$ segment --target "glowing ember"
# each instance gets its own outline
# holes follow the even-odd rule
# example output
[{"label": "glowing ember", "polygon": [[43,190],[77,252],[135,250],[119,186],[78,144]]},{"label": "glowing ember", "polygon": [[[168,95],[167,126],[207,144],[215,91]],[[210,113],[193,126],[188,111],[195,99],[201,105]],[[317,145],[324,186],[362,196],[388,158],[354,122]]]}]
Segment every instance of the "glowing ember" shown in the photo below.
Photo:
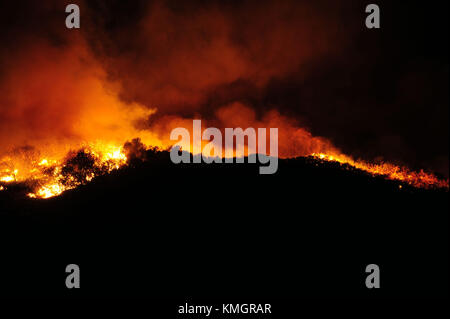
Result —
[{"label": "glowing ember", "polygon": [[0,177],[0,181],[5,182],[11,182],[15,181],[15,180],[14,176],[5,176],[1,178]]},{"label": "glowing ember", "polygon": [[[121,146],[97,142],[86,145],[76,152],[71,152],[65,158],[57,159],[43,158],[35,159],[30,162],[22,161],[15,161],[8,157],[0,159],[0,182],[4,183],[21,182],[27,183],[33,191],[26,195],[31,198],[40,198],[45,199],[60,195],[61,193],[92,181],[97,176],[106,174],[127,164],[127,158],[123,151]],[[428,188],[432,187],[449,188],[449,180],[441,180],[432,174],[412,171],[406,168],[387,163],[380,163],[376,164],[363,161],[355,160],[345,155],[339,154],[312,153],[311,156],[321,160],[339,162],[367,172],[375,176],[382,176],[391,180],[397,180],[419,188]],[[0,191],[6,190],[6,186],[0,186]]]},{"label": "glowing ember", "polygon": [[347,164],[359,169],[375,175],[383,176],[391,180],[398,180],[419,188],[428,188],[432,187],[447,188],[449,187],[449,180],[441,180],[432,174],[425,173],[422,169],[419,173],[412,171],[406,168],[387,163],[374,164],[363,161],[356,161],[345,155],[330,155],[322,153],[313,153],[311,156],[328,161],[335,161],[343,164]]},{"label": "glowing ember", "polygon": [[[122,151],[122,147],[108,144],[96,143],[87,145],[77,152],[73,152],[66,158],[58,159],[52,159],[44,158],[27,163],[19,160],[15,161],[10,158],[5,158],[0,161],[0,165],[8,167],[0,171],[0,181],[4,183],[19,182],[24,182],[32,185],[33,192],[29,193],[27,197],[34,198],[48,198],[56,196],[67,190],[71,189],[91,181],[97,176],[103,174],[108,173],[126,164],[127,159],[125,155]],[[29,169],[21,169],[19,175],[19,169],[14,167],[26,167]],[[4,190],[5,186],[1,186],[0,190]]]},{"label": "glowing ember", "polygon": [[64,188],[64,186],[60,184],[55,184],[51,185],[46,185],[42,187],[35,193],[30,193],[27,195],[31,198],[38,198],[36,197],[43,198],[48,198],[59,195],[64,191],[68,189],[69,188]]}]

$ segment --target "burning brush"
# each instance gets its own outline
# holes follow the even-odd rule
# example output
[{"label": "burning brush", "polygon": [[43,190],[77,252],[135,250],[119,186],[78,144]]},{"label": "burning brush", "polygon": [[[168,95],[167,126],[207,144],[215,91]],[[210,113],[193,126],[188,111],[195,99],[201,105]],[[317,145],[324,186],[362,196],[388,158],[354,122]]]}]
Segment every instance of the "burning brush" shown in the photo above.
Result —
[{"label": "burning brush", "polygon": [[[127,165],[128,160],[124,146],[97,143],[85,146],[77,151],[71,151],[61,160],[45,158],[32,160],[31,163],[24,163],[16,158],[16,163],[12,157],[5,157],[0,162],[0,191],[5,191],[10,183],[24,183],[32,190],[27,195],[31,198],[39,198],[44,199],[57,196],[66,191],[88,183],[98,176],[104,175]],[[344,155],[332,155],[321,153],[313,153],[308,155],[318,161],[325,161],[338,162],[369,173],[374,176],[382,176],[390,180],[395,180],[417,188],[449,188],[449,181],[440,179],[434,175],[423,171],[417,172],[412,171],[407,168],[398,166],[388,163],[371,163],[356,160]],[[147,149],[137,138],[136,141],[142,146],[138,149]],[[135,144],[125,143],[129,146]]]}]

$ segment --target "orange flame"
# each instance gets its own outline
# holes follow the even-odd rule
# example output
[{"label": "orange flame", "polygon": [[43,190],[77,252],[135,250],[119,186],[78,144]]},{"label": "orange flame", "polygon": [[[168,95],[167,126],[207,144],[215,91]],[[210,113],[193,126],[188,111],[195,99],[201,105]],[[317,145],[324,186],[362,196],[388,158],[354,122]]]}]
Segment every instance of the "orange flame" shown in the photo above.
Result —
[{"label": "orange flame", "polygon": [[[67,161],[44,158],[37,162],[31,163],[31,168],[27,170],[14,169],[11,173],[10,169],[5,169],[0,176],[0,181],[5,183],[20,182],[25,182],[33,184],[34,190],[27,195],[31,198],[49,198],[59,195],[65,191],[86,183],[91,181],[95,177],[100,174],[105,174],[121,167],[126,164],[127,158],[123,152],[122,147],[109,144],[96,143],[85,147],[81,152],[93,160],[92,166],[81,172],[77,171],[73,172],[68,170],[68,166]],[[4,158],[0,163],[9,166],[19,165],[20,163],[11,161],[11,158]],[[3,185],[0,190],[6,190]]]},{"label": "orange flame", "polygon": [[[107,174],[126,165],[127,158],[123,151],[122,147],[111,144],[106,144],[96,143],[87,146],[82,150],[83,154],[93,160],[92,165],[80,175],[79,173],[66,170],[68,166],[67,162],[44,158],[34,162],[31,169],[24,171],[20,171],[16,168],[10,169],[4,169],[0,175],[0,181],[6,184],[16,182],[35,182],[33,191],[28,193],[28,197],[45,199],[60,195],[65,191],[72,189],[89,182],[95,177],[101,174]],[[426,173],[422,170],[419,172],[412,171],[407,168],[387,163],[370,163],[365,161],[355,160],[348,156],[340,154],[312,153],[311,156],[319,160],[339,162],[367,172],[375,176],[383,176],[388,179],[403,182],[418,188],[449,188],[449,180],[441,180],[432,174]],[[11,158],[5,158],[0,162],[4,165],[6,163],[14,167],[14,163],[11,162]],[[0,191],[6,190],[6,187],[2,185]]]},{"label": "orange flame", "polygon": [[332,155],[321,153],[314,153],[310,155],[321,160],[340,162],[342,164],[347,164],[353,167],[367,172],[375,176],[385,176],[387,179],[400,181],[419,188],[429,188],[433,187],[442,188],[449,188],[449,180],[441,180],[432,174],[426,173],[422,170],[419,172],[414,172],[407,168],[398,166],[390,163],[382,163],[376,164],[363,161],[357,161],[345,155]]}]

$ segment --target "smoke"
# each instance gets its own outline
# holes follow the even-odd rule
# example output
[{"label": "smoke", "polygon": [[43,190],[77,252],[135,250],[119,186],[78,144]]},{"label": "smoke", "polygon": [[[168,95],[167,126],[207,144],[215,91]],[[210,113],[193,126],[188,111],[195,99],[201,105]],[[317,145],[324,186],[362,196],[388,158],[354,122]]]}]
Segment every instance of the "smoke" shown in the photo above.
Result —
[{"label": "smoke", "polygon": [[[279,128],[278,137],[279,144],[278,149],[279,156],[283,158],[309,155],[313,153],[319,153],[326,152],[337,153],[340,151],[332,145],[330,141],[324,138],[312,136],[310,132],[303,128],[299,127],[297,120],[289,118],[280,114],[277,110],[272,110],[265,113],[262,117],[258,119],[253,108],[239,102],[235,102],[217,109],[213,117],[208,120],[202,120],[202,129],[213,127],[220,129],[223,137],[225,128],[241,128],[245,129],[249,127],[256,129],[261,128]],[[193,125],[192,120],[172,115],[167,115],[159,118],[150,128],[157,135],[164,145],[170,145],[175,142],[169,139],[171,128],[182,127],[187,129],[192,137],[192,129]],[[217,141],[221,143],[224,141]]]},{"label": "smoke", "polygon": [[170,1],[156,1],[145,7],[146,14],[139,20],[118,28],[108,28],[108,20],[95,28],[102,29],[102,45],[98,45],[98,35],[90,37],[111,77],[119,80],[123,85],[122,98],[157,107],[159,112],[189,116],[198,111],[205,113],[210,109],[245,98],[263,91],[271,79],[284,77],[297,72],[305,73],[310,62],[338,52],[345,39],[343,31],[331,31],[336,27],[327,13],[333,10],[321,11],[321,6],[291,1],[246,1],[242,2],[196,1],[185,3]]},{"label": "smoke", "polygon": [[[380,157],[448,174],[448,134],[442,134],[448,127],[448,91],[442,83],[448,83],[448,68],[439,68],[449,62],[410,48],[419,40],[408,40],[406,30],[394,23],[391,17],[401,9],[389,4],[384,5],[383,25],[392,33],[369,33],[363,27],[364,3],[356,1],[185,1],[95,1],[78,1],[81,9],[81,30],[67,30],[64,25],[66,3],[54,0],[41,5],[30,1],[2,4],[2,11],[11,13],[0,30],[3,45],[0,51],[0,156],[25,145],[44,152],[62,153],[80,144],[98,141],[118,144],[139,136],[145,144],[168,147],[170,130],[179,126],[190,128],[194,118],[201,119],[205,126],[223,127],[279,127],[279,155],[286,157],[341,149],[348,154],[369,159]],[[408,52],[399,57],[391,52]]]},{"label": "smoke", "polygon": [[[339,53],[348,33],[345,28],[335,29],[335,22],[342,9],[342,5],[333,4],[323,11],[323,3],[301,3],[294,1],[250,1],[225,3],[218,1],[192,1],[187,4],[173,1],[156,1],[139,7],[140,11],[136,12],[121,3],[114,4],[101,15],[103,19],[93,25],[102,33],[91,34],[89,39],[110,78],[123,84],[120,96],[124,101],[136,101],[158,111],[142,126],[157,134],[163,145],[170,145],[170,130],[176,127],[192,128],[192,118],[202,119],[204,125],[221,128],[230,127],[279,127],[280,156],[296,156],[334,149],[326,139],[313,137],[299,120],[290,119],[278,111],[279,105],[263,102],[269,84],[275,80],[295,75],[296,79],[303,78],[312,72],[308,65]],[[135,18],[120,22],[120,28],[112,22],[120,8]],[[98,10],[103,7],[93,4],[91,8]]]}]

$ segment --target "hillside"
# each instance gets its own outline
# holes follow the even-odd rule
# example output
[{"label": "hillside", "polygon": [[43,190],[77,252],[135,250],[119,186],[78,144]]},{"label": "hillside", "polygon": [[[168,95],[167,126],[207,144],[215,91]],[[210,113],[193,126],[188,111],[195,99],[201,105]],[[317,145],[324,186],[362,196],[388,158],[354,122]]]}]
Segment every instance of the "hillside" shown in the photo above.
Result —
[{"label": "hillside", "polygon": [[[0,226],[4,260],[1,266],[1,294],[12,291],[19,295],[42,295],[71,294],[64,288],[64,266],[70,263],[79,263],[83,271],[83,288],[79,294],[90,296],[190,296],[209,297],[250,295],[256,297],[292,296],[399,295],[439,295],[448,291],[448,243],[445,228],[448,223],[448,191],[440,189],[424,190],[370,175],[347,165],[306,157],[279,161],[278,173],[271,175],[258,175],[258,164],[172,164],[168,152],[148,151],[139,157],[131,158],[128,166],[96,178],[92,182],[46,200],[26,198],[28,190],[24,184],[8,185],[8,190],[0,192]],[[384,289],[374,292],[364,288],[365,265],[376,262],[382,270]]]}]

